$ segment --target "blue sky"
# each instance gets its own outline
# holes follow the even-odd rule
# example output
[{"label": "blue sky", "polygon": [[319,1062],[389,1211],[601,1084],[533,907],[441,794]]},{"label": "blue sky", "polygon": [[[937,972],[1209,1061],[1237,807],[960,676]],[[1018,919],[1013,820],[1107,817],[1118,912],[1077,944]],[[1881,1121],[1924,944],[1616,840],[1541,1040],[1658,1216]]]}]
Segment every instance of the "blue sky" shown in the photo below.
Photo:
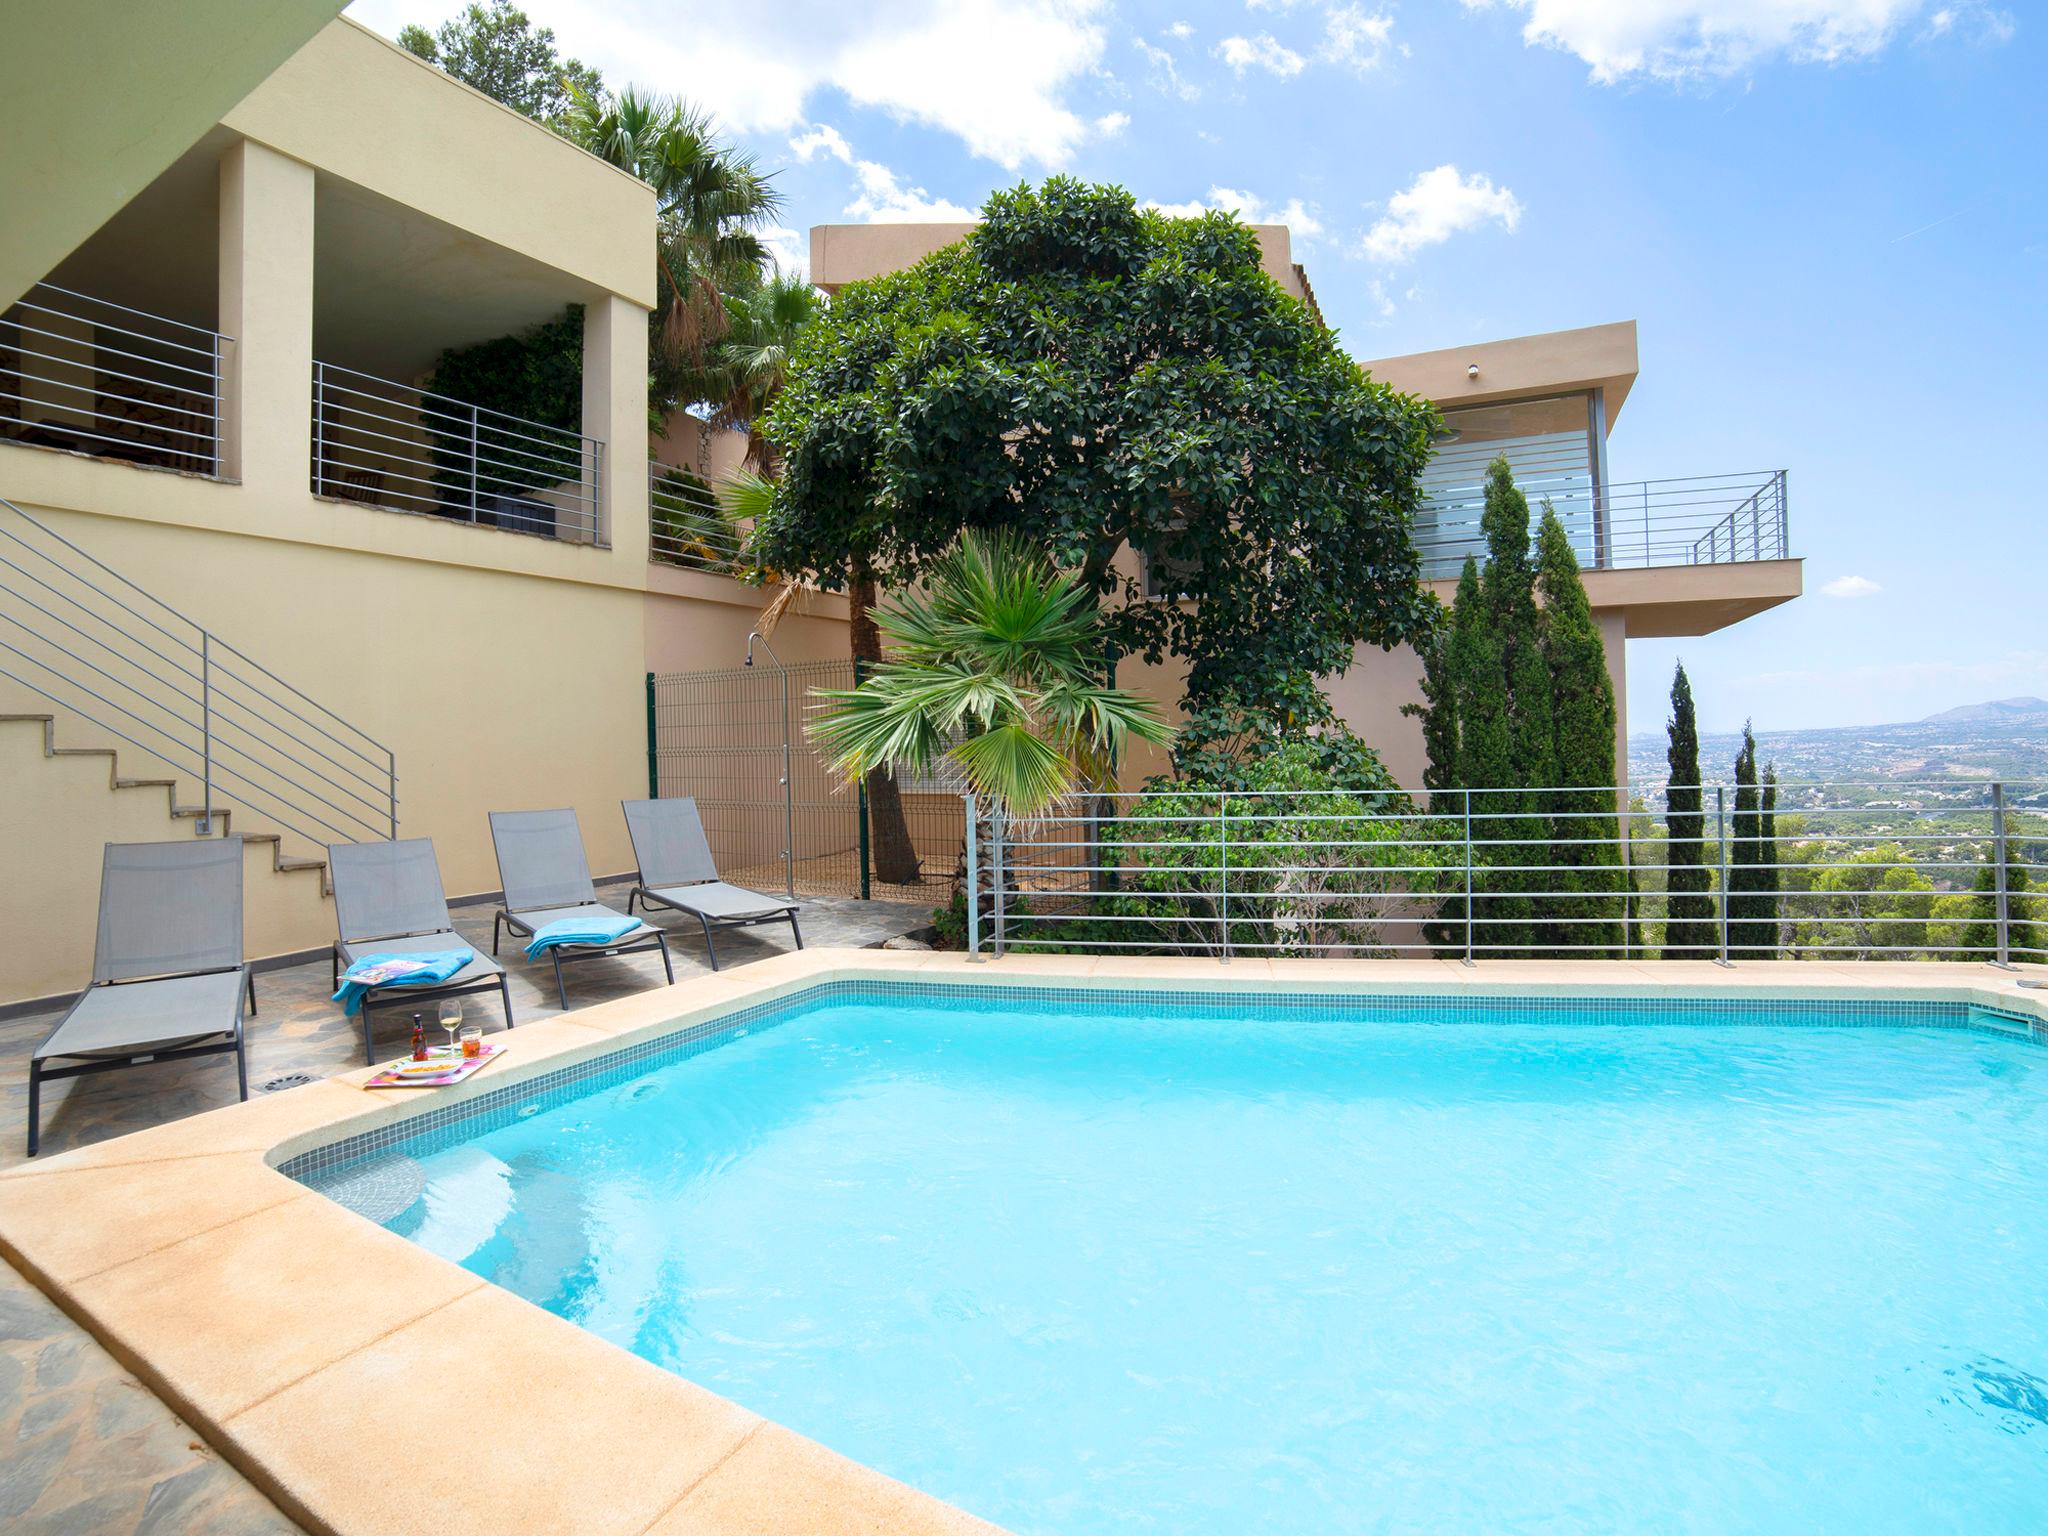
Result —
[{"label": "blue sky", "polygon": [[[897,0],[735,7],[657,0],[526,0],[531,15],[607,76],[698,100],[781,176],[791,257],[813,222],[965,216],[991,188],[1057,170],[1118,183],[1161,205],[1225,204],[1290,223],[1326,316],[1359,359],[1603,321],[1637,319],[1643,372],[1610,440],[1617,480],[1787,467],[1794,552],[1806,557],[1807,597],[1708,638],[1630,644],[1631,729],[1660,726],[1673,657],[1686,660],[1707,729],[1853,724],[1908,719],[1981,698],[2048,691],[2048,509],[2033,455],[2048,443],[2048,180],[2045,16],[2020,0],[1247,0]],[[452,0],[358,0],[349,14],[386,33],[453,13]]]}]

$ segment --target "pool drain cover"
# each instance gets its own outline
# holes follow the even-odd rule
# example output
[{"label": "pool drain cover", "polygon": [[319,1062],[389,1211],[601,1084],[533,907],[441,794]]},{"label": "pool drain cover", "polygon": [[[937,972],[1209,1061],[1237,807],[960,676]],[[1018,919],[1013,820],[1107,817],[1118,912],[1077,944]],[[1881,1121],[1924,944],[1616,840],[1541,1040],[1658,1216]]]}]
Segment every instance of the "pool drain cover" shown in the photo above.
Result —
[{"label": "pool drain cover", "polygon": [[262,1092],[276,1092],[307,1085],[317,1080],[309,1074],[301,1072],[287,1074],[262,1083]]}]

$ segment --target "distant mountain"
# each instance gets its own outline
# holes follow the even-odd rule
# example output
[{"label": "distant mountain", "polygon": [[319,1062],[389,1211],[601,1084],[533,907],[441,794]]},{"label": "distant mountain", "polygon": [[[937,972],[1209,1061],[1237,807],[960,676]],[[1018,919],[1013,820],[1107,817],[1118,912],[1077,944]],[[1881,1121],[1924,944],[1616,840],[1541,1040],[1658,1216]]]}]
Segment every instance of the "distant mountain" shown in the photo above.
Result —
[{"label": "distant mountain", "polygon": [[1991,701],[1953,708],[1927,717],[1919,723],[1928,725],[1990,722],[2048,714],[2048,701],[2038,697],[2024,696]]},{"label": "distant mountain", "polygon": [[[2048,794],[2048,699],[2016,697],[1954,708],[1920,721],[1869,726],[1757,731],[1760,760],[1775,763],[1783,780],[1898,784],[1902,781],[1953,785],[1960,792],[1976,796],[1988,780],[2000,780],[2031,795]],[[1655,729],[1629,737],[1630,780],[1657,783],[1666,773],[1664,730]],[[1710,783],[1728,781],[1740,739],[1736,734],[1703,732],[1700,742],[1703,780]]]}]

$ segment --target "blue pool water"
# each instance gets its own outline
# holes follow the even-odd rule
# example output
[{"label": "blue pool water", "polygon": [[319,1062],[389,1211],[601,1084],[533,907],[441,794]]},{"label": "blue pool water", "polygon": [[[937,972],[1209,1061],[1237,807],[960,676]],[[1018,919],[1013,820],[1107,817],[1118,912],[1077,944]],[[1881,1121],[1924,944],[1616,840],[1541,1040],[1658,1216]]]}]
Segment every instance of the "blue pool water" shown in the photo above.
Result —
[{"label": "blue pool water", "polygon": [[386,1225],[536,1303],[841,1451],[1022,1533],[1299,1533],[1379,1530],[2040,1531],[2048,1522],[2048,1058],[2022,1039],[1892,1017],[1861,1028],[1751,1009],[1675,1016],[1650,1004],[1490,1013],[1405,1006],[977,1004],[908,989],[827,999],[681,1060],[644,1062],[308,1180],[334,1189],[416,1163],[425,1189]]}]

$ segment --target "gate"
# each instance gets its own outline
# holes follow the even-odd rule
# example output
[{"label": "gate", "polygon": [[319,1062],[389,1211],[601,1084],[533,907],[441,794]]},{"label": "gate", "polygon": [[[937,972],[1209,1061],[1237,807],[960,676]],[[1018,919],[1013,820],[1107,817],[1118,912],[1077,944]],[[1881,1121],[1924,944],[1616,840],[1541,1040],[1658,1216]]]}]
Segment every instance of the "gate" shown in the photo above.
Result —
[{"label": "gate", "polygon": [[[871,813],[865,788],[845,786],[811,745],[804,728],[814,706],[813,690],[851,688],[857,676],[852,660],[799,663],[782,670],[765,658],[754,667],[647,675],[650,792],[658,797],[694,796],[721,873],[729,882],[769,891],[787,888],[804,895],[860,897],[932,906],[945,902],[964,847],[964,818],[959,794],[943,781],[901,783],[902,826],[892,829]],[[786,800],[782,780],[786,741],[790,782]]]}]

